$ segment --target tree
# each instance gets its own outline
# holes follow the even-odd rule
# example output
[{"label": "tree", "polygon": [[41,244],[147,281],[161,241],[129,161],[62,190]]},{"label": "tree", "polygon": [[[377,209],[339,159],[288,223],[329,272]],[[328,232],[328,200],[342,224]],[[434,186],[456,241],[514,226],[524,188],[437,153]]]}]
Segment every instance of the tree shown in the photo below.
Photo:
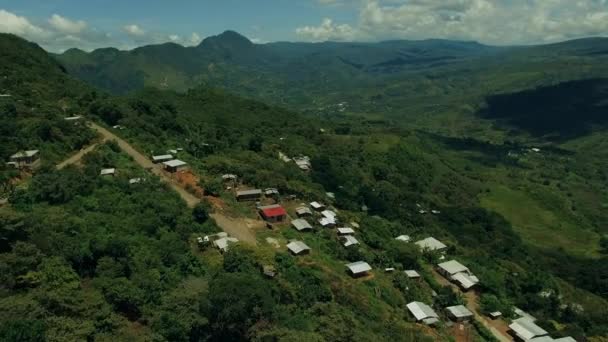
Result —
[{"label": "tree", "polygon": [[192,211],[192,215],[195,222],[202,224],[206,222],[209,219],[210,205],[208,202],[201,202],[195,206]]},{"label": "tree", "polygon": [[255,137],[250,138],[248,145],[248,149],[251,151],[256,152],[260,152],[262,151],[263,141],[262,137],[258,136],[253,136]]},{"label": "tree", "polygon": [[15,320],[13,321],[8,321],[0,323],[0,340],[8,342],[42,342],[46,341],[44,323],[39,320]]}]

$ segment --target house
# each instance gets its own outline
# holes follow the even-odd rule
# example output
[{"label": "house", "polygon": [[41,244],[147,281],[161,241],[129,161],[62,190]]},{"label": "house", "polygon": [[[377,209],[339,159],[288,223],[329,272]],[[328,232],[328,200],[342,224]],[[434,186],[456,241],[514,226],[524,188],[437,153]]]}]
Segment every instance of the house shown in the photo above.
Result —
[{"label": "house", "polygon": [[29,150],[25,151],[21,151],[14,154],[10,157],[10,162],[6,165],[11,165],[18,169],[27,169],[31,170],[38,167],[40,164],[40,154],[39,150]]},{"label": "house", "polygon": [[164,164],[165,170],[171,173],[175,173],[179,171],[181,171],[187,168],[189,166],[186,162],[176,159],[168,161],[162,163]]},{"label": "house", "polygon": [[169,154],[164,154],[166,155],[160,155],[152,156],[152,160],[155,164],[169,161],[174,159],[173,155]]},{"label": "house", "polygon": [[450,318],[457,322],[469,321],[473,316],[473,313],[467,308],[463,305],[459,305],[455,306],[447,307],[446,309]]},{"label": "house", "polygon": [[270,265],[264,265],[262,268],[262,272],[264,275],[265,276],[269,278],[274,278],[276,275],[276,269],[274,266]]},{"label": "house", "polygon": [[322,204],[318,202],[314,201],[310,203],[310,205],[314,210],[319,211],[325,210],[325,205]]},{"label": "house", "polygon": [[307,220],[300,218],[292,221],[291,223],[294,228],[299,231],[309,231],[313,229],[313,228]]},{"label": "house", "polygon": [[321,226],[327,228],[335,227],[336,223],[334,219],[331,219],[324,217],[320,219],[318,221]]},{"label": "house", "polygon": [[238,191],[236,195],[237,201],[253,201],[258,200],[261,198],[262,194],[262,190],[258,189],[251,189],[253,190],[248,190]]},{"label": "house", "polygon": [[281,205],[275,204],[276,205],[262,206],[258,208],[258,209],[262,218],[268,222],[274,223],[281,222],[285,220],[287,216],[287,212],[285,210]]},{"label": "house", "polygon": [[407,307],[410,312],[415,318],[417,322],[421,322],[425,324],[430,325],[437,323],[439,321],[439,317],[437,313],[429,306],[424,303],[420,302],[412,302],[408,304],[407,303]]},{"label": "house", "polygon": [[355,231],[351,228],[347,227],[343,227],[345,228],[337,228],[337,231],[339,235],[350,235],[355,234]]},{"label": "house", "polygon": [[411,240],[410,236],[406,235],[401,235],[397,237],[394,239],[405,242],[409,242]]},{"label": "house", "polygon": [[268,188],[264,190],[264,195],[267,197],[274,197],[279,196],[280,193],[279,193],[278,189],[274,188]]},{"label": "house", "polygon": [[295,240],[287,244],[287,247],[290,252],[295,255],[301,255],[310,253],[311,248],[307,246],[304,242]]},{"label": "house", "polygon": [[342,236],[343,242],[343,246],[346,247],[347,247],[360,244],[359,243],[358,241],[354,236],[350,235],[345,235],[347,236]]},{"label": "house", "polygon": [[366,262],[362,261],[357,261],[359,262],[355,262],[347,264],[346,265],[346,266],[350,274],[354,277],[358,277],[367,275],[372,269],[370,265]]},{"label": "house", "polygon": [[408,278],[413,279],[417,279],[421,278],[421,276],[417,271],[413,270],[405,270],[404,272]]},{"label": "house", "polygon": [[323,210],[321,213],[322,216],[326,218],[335,220],[337,216],[337,215],[334,211],[330,210]]},{"label": "house", "polygon": [[502,312],[498,311],[494,311],[494,312],[489,313],[489,317],[494,320],[499,318],[502,317]]},{"label": "house", "polygon": [[455,260],[451,260],[446,262],[438,264],[438,270],[444,277],[460,286],[465,292],[479,283],[479,279],[465,266]]},{"label": "house", "polygon": [[295,163],[301,170],[306,171],[310,171],[310,170],[312,167],[310,160],[311,159],[307,156],[300,156],[302,157],[297,157],[293,158],[293,159]]},{"label": "house", "polygon": [[213,242],[214,246],[216,246],[222,253],[226,252],[229,248],[229,245],[232,244],[237,243],[239,240],[235,238],[225,236],[227,237],[222,237],[214,241]]},{"label": "house", "polygon": [[422,250],[433,251],[441,251],[447,248],[447,246],[438,240],[433,237],[429,237],[422,240],[415,242]]},{"label": "house", "polygon": [[534,321],[527,317],[520,317],[512,322],[509,326],[510,329],[509,332],[516,340],[521,341],[530,341],[536,338],[547,336],[549,333],[534,323]]},{"label": "house", "polygon": [[296,209],[296,213],[298,217],[307,217],[312,216],[313,213],[312,212],[309,207],[299,207],[297,208]]},{"label": "house", "polygon": [[115,176],[116,172],[116,169],[114,168],[106,168],[101,170],[100,173],[101,176]]}]

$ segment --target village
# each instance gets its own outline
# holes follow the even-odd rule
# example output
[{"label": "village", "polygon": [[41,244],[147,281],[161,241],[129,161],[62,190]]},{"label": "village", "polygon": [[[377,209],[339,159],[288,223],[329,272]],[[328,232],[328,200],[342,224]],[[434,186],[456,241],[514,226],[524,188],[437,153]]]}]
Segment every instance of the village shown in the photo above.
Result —
[{"label": "village", "polygon": [[[394,265],[371,265],[364,260],[344,264],[344,272],[357,281],[365,281],[381,274],[387,277],[400,271],[413,281],[426,282],[425,277],[429,276],[461,293],[469,302],[463,305],[434,308],[427,303],[415,301],[406,304],[412,319],[420,324],[431,327],[441,324],[459,331],[470,329],[473,321],[477,321],[485,327],[500,341],[567,341],[576,341],[570,337],[553,339],[544,329],[535,323],[536,318],[517,308],[512,309],[517,317],[509,321],[498,311],[485,314],[480,314],[478,305],[480,286],[482,282],[467,266],[459,262],[457,256],[450,256],[448,245],[432,236],[417,236],[401,235],[393,238],[401,243],[416,245],[422,253],[435,253],[440,261],[426,269],[401,269]],[[305,258],[316,252],[304,240],[305,235],[317,231],[332,231],[331,236],[345,249],[362,246],[357,237],[358,231],[373,228],[361,226],[353,214],[344,215],[333,204],[336,195],[327,192],[325,198],[303,200],[292,194],[281,194],[277,188],[252,188],[241,182],[238,174],[217,174],[216,178],[221,179],[225,192],[234,198],[236,204],[249,213],[258,223],[255,229],[241,228],[250,230],[247,234],[263,237],[265,242],[277,249],[284,249],[280,242],[282,232],[293,229],[299,237],[286,240],[283,247],[295,258]],[[165,154],[135,157],[139,164],[172,184],[174,189],[181,188],[180,195],[191,205],[209,197],[197,183],[197,177],[186,162],[178,158],[183,148],[169,148]],[[195,237],[196,243],[201,252],[212,248],[224,254],[236,244],[243,243],[251,244],[253,241],[243,241],[229,233],[235,229],[220,225],[225,231],[215,234]],[[29,173],[34,172],[41,165],[41,152],[33,149],[15,152],[7,162],[8,166]],[[313,166],[308,156],[291,158],[280,152],[278,158],[287,163],[294,163],[303,172],[309,172]],[[117,177],[121,171],[115,167],[99,169],[99,177]],[[277,276],[277,270],[271,263],[260,268],[264,276],[271,279]],[[419,215],[430,213],[440,215],[440,211],[423,209],[421,205],[417,205]],[[146,180],[141,177],[129,179],[128,183],[133,186]],[[81,120],[79,116],[65,119],[71,121]],[[103,139],[111,140],[116,136],[112,134]],[[104,133],[105,128],[96,129]],[[115,131],[122,127],[114,127]]]}]

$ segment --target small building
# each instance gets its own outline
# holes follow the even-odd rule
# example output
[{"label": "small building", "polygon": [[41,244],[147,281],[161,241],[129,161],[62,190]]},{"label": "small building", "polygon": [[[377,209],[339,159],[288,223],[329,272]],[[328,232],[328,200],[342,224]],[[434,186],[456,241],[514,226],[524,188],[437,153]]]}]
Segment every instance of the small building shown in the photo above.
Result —
[{"label": "small building", "polygon": [[325,210],[325,205],[322,204],[316,201],[314,201],[310,203],[310,206],[316,211],[321,211]]},{"label": "small building", "polygon": [[138,184],[142,182],[143,180],[143,178],[132,178],[129,180],[129,184],[133,185],[134,184]]},{"label": "small building", "polygon": [[410,312],[415,318],[417,322],[421,322],[428,325],[432,325],[439,322],[439,316],[431,307],[424,303],[420,302],[412,302],[408,304],[407,303],[407,307]]},{"label": "small building", "polygon": [[287,247],[290,252],[294,255],[300,255],[309,254],[311,249],[304,242],[295,240],[287,244]]},{"label": "small building", "polygon": [[488,316],[493,320],[497,319],[501,317],[502,317],[502,312],[498,311],[490,312]]},{"label": "small building", "polygon": [[309,217],[313,215],[313,214],[310,208],[306,207],[299,207],[297,208],[296,209],[296,213],[298,217]]},{"label": "small building", "polygon": [[354,277],[359,277],[367,275],[372,269],[370,265],[366,262],[362,261],[357,261],[359,262],[355,262],[347,264],[346,265],[348,272]]},{"label": "small building", "polygon": [[509,326],[510,329],[509,332],[516,340],[521,341],[529,341],[540,337],[547,336],[549,333],[537,325],[530,319],[526,317],[522,317],[513,321]]},{"label": "small building", "polygon": [[101,170],[100,173],[101,176],[115,176],[116,172],[116,169],[114,168],[106,168]]},{"label": "small building", "polygon": [[350,225],[354,228],[358,228],[356,229],[360,228],[360,225],[356,222],[352,221],[351,223],[350,221]]},{"label": "small building", "polygon": [[239,240],[235,238],[225,236],[227,237],[222,237],[214,241],[213,242],[214,246],[215,246],[223,253],[227,251],[228,251],[230,243],[231,244],[233,244],[238,242]]},{"label": "small building", "polygon": [[292,221],[291,223],[294,228],[299,231],[308,231],[313,230],[313,228],[307,220],[300,218]]},{"label": "small building", "polygon": [[359,242],[354,236],[350,235],[345,235],[347,236],[342,236],[343,241],[343,245],[344,247],[348,247],[359,244]]},{"label": "small building", "polygon": [[411,237],[407,235],[401,235],[395,238],[395,240],[397,240],[405,242],[409,242],[411,239]]},{"label": "small building", "polygon": [[225,174],[223,175],[222,176],[222,180],[226,182],[229,181],[236,181],[238,179],[237,175],[231,174]]},{"label": "small building", "polygon": [[173,155],[169,154],[164,154],[166,155],[158,155],[152,156],[152,160],[154,164],[166,162],[174,159]]},{"label": "small building", "polygon": [[310,159],[308,156],[300,156],[302,157],[297,157],[293,158],[293,159],[295,163],[301,170],[306,171],[310,171],[310,170],[312,167]]},{"label": "small building", "polygon": [[355,232],[352,228],[346,227],[342,227],[344,228],[337,228],[337,233],[340,235],[350,235],[355,234]]},{"label": "small building", "polygon": [[446,262],[438,264],[438,270],[444,277],[460,286],[463,290],[467,291],[479,283],[479,279],[465,266],[455,260],[451,260]]},{"label": "small building", "polygon": [[420,279],[421,277],[421,275],[415,270],[405,270],[404,272],[408,278],[413,279]]},{"label": "small building", "polygon": [[164,164],[165,170],[171,173],[175,173],[184,170],[189,166],[186,162],[176,159],[168,161],[162,163]]},{"label": "small building", "polygon": [[387,273],[391,273],[395,271],[395,268],[391,267],[387,268],[385,268],[385,272]]},{"label": "small building", "polygon": [[167,153],[175,155],[177,155],[178,152],[180,152],[176,149],[171,149],[167,150]]},{"label": "small building", "polygon": [[82,119],[82,116],[72,116],[70,117],[65,117],[64,120],[66,121],[75,122],[73,121],[78,121]]},{"label": "small building", "polygon": [[438,240],[433,237],[429,237],[422,240],[415,242],[422,250],[429,251],[440,251],[444,250],[448,247],[447,246]]},{"label": "small building", "polygon": [[469,321],[473,316],[473,313],[467,308],[463,305],[459,305],[455,306],[447,307],[446,309],[451,319],[457,322]]},{"label": "small building", "polygon": [[263,275],[269,278],[274,278],[276,275],[276,269],[274,266],[270,265],[265,265],[262,267],[262,271]]},{"label": "small building", "polygon": [[28,151],[23,151],[15,153],[10,158],[10,162],[7,164],[13,166],[18,169],[27,169],[31,170],[37,168],[40,164],[40,154],[39,150],[26,150]]},{"label": "small building", "polygon": [[324,217],[320,219],[318,221],[321,226],[325,228],[331,228],[336,226],[336,220]]},{"label": "small building", "polygon": [[283,222],[287,217],[287,213],[281,205],[276,204],[272,205],[259,207],[259,211],[262,218],[268,222],[275,223],[279,222]]},{"label": "small building", "polygon": [[280,195],[278,189],[274,188],[268,188],[264,190],[264,195],[267,197],[276,197]]},{"label": "small building", "polygon": [[321,213],[322,216],[329,219],[336,219],[337,215],[334,211],[330,210],[323,210]]},{"label": "small building", "polygon": [[255,201],[260,199],[262,195],[262,190],[260,189],[251,189],[253,190],[249,190],[237,191],[236,197],[237,201]]}]

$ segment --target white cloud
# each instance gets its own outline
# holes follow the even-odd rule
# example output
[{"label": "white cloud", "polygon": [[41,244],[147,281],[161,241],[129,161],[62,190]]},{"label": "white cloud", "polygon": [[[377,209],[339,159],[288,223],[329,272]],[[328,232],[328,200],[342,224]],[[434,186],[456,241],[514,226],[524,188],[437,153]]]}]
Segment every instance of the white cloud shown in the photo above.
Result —
[{"label": "white cloud", "polygon": [[[327,40],[352,36],[356,40],[411,39],[438,38],[472,40],[495,44],[517,44],[550,42],[574,38],[599,35],[604,36],[608,35],[608,0],[536,0],[518,1],[496,0],[361,0],[358,10],[359,18],[355,25],[333,23],[331,19],[327,19],[319,26],[307,26],[296,29],[296,33],[305,40]],[[335,0],[317,0],[317,2],[332,4],[341,1]]]},{"label": "white cloud", "polygon": [[42,28],[32,24],[28,19],[24,17],[18,16],[10,12],[0,9],[0,32],[5,33],[10,33],[18,35],[28,39],[39,39],[44,38],[49,36],[49,32],[48,32]]},{"label": "white cloud", "polygon": [[123,30],[128,34],[132,36],[141,37],[145,35],[147,33],[142,28],[135,24],[131,24],[123,27]]},{"label": "white cloud", "polygon": [[52,28],[60,32],[68,34],[77,34],[83,32],[87,27],[87,22],[80,20],[74,21],[54,13],[48,21]]},{"label": "white cloud", "polygon": [[333,23],[332,19],[328,18],[324,18],[319,26],[305,26],[296,29],[296,34],[305,39],[313,42],[324,41],[346,41],[356,39],[356,30],[347,24],[341,24],[337,25]]},{"label": "white cloud", "polygon": [[198,33],[194,32],[190,36],[188,44],[185,45],[188,45],[195,46],[200,44],[202,40],[201,36]]}]

